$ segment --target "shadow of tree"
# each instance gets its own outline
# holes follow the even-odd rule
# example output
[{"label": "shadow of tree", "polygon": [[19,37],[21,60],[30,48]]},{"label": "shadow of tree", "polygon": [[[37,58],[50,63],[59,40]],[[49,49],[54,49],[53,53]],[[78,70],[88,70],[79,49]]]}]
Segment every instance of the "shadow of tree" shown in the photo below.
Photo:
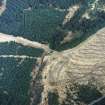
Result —
[{"label": "shadow of tree", "polygon": [[[77,84],[71,85],[70,84],[69,88],[65,87],[67,88],[67,93],[66,91],[67,96],[66,99],[62,105],[87,105],[91,103],[93,101],[103,96],[103,95],[97,87],[91,83],[85,84],[81,84],[75,83]],[[100,105],[102,104],[97,104]]]},{"label": "shadow of tree", "polygon": [[78,101],[83,102],[87,104],[88,104],[94,100],[98,99],[98,98],[102,97],[102,95],[98,89],[97,91],[97,89],[94,85],[88,86],[90,85],[80,85],[78,89]]},{"label": "shadow of tree", "polygon": [[81,43],[81,42],[85,40],[90,36],[97,32],[99,30],[103,28],[104,26],[105,28],[105,12],[103,11],[99,12],[96,13],[97,17],[94,19],[93,20],[89,19],[84,19],[86,18],[82,19],[79,23],[78,21],[74,23],[77,23],[75,24],[71,24],[70,27],[71,27],[70,30],[74,32],[76,31],[81,34],[80,37],[75,37],[70,41],[69,42],[62,45],[61,44],[58,50],[60,51],[63,50],[70,48],[72,48],[76,46]]},{"label": "shadow of tree", "polygon": [[[55,33],[55,37],[52,38],[54,41],[54,43],[62,41],[63,38],[60,39],[59,37],[64,37],[65,30],[68,31],[70,31],[74,33],[74,38],[73,38],[68,42],[63,44],[57,43],[58,45],[55,46],[54,44],[54,49],[60,51],[75,47],[76,46],[82,42],[83,41],[87,39],[87,38],[95,33],[102,28],[105,27],[105,11],[103,10],[96,10],[89,12],[90,19],[89,17],[89,19],[84,17],[83,19],[82,17],[84,13],[85,15],[85,13],[88,9],[89,3],[88,5],[89,0],[88,1],[84,1],[81,5],[79,9],[75,12],[74,16],[72,17],[70,21],[67,22],[64,26],[60,25],[61,30],[63,30],[61,35],[59,31],[59,30],[55,32]],[[56,36],[57,33],[58,34],[60,35],[58,35]],[[57,37],[58,38],[54,38],[56,37]]]},{"label": "shadow of tree", "polygon": [[58,101],[59,97],[59,96],[57,92],[49,92],[48,95],[48,105],[59,105],[59,99]]}]

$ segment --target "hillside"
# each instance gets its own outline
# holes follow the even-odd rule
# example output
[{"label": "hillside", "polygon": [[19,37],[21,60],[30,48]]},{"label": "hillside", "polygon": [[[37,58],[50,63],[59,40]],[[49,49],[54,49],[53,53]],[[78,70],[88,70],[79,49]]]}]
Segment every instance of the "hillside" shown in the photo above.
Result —
[{"label": "hillside", "polygon": [[0,0],[0,105],[105,105],[105,77],[104,73],[105,69],[105,6],[105,0]]},{"label": "hillside", "polygon": [[[94,95],[94,91],[91,91],[91,86],[95,86],[92,88],[96,88],[102,96],[105,92],[104,81],[105,83],[105,77],[104,73],[105,67],[105,54],[104,50],[105,46],[105,28],[103,28],[94,34],[94,35],[87,39],[87,40],[76,47],[72,49],[58,53],[54,53],[50,55],[45,57],[45,62],[47,62],[47,64],[44,68],[43,73],[44,91],[43,96],[44,98],[48,98],[48,93],[53,92],[58,93],[61,101],[63,97],[65,99],[65,97],[67,98],[66,100],[71,103],[66,104],[64,105],[78,105],[78,102],[78,101],[82,102],[79,104],[84,103],[83,105],[91,102],[92,100],[91,98],[93,97],[94,101],[98,96],[96,95],[99,93],[95,93]],[[78,88],[74,87],[73,91],[77,92],[77,93],[73,94],[68,92],[68,91],[73,92],[69,90],[66,89],[69,88],[70,90],[70,87],[73,88],[72,85],[81,86],[81,88],[87,87],[87,90],[84,90],[83,93],[79,93],[81,94],[81,97],[78,96]],[[76,97],[71,95],[77,95],[76,98],[77,99],[73,99],[74,97]],[[89,92],[88,88],[90,88],[91,95]],[[68,95],[64,93],[68,93],[68,94],[69,96],[70,97],[66,97]],[[76,103],[72,103],[72,99],[73,101]],[[65,104],[66,103],[65,100],[64,100]],[[81,98],[81,100],[78,99]],[[71,100],[70,98],[71,97]]]}]

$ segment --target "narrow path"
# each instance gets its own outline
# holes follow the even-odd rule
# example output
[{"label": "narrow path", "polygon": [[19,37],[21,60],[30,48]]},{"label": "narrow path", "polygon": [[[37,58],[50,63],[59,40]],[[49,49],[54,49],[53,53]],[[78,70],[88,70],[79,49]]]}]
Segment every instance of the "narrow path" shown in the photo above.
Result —
[{"label": "narrow path", "polygon": [[22,45],[25,46],[36,48],[39,48],[44,49],[44,50],[49,52],[50,51],[52,50],[47,46],[44,44],[43,44],[33,41],[27,39],[22,37],[17,37],[19,36],[16,37],[12,35],[8,35],[6,34],[0,33],[0,43],[11,42],[12,41]]},{"label": "narrow path", "polygon": [[25,55],[0,55],[0,58],[17,58],[26,59],[24,58],[33,59],[38,59],[38,57],[29,56]]},{"label": "narrow path", "polygon": [[47,53],[43,53],[40,59],[37,59],[35,66],[32,71],[31,75],[32,79],[30,85],[30,96],[31,94],[30,101],[30,105],[36,105],[40,103],[41,99],[41,94],[43,91],[42,75],[43,68],[45,65],[43,61],[46,54]]}]

